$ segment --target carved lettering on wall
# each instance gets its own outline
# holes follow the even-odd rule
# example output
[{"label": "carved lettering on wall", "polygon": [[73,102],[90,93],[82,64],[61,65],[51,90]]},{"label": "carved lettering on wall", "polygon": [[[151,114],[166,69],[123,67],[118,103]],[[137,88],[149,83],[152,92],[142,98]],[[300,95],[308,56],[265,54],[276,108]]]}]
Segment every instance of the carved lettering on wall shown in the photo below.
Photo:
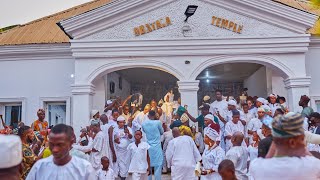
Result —
[{"label": "carved lettering on wall", "polygon": [[229,30],[234,32],[237,33],[241,34],[243,29],[243,25],[240,25],[234,22],[227,19],[222,18],[214,16],[213,15],[211,24],[215,26],[220,28]]},{"label": "carved lettering on wall", "polygon": [[166,17],[166,18],[163,19],[163,18],[160,19],[155,21],[155,22],[150,23],[136,27],[133,30],[135,35],[138,36],[148,33],[149,33],[156,30],[166,27],[172,24],[171,21],[170,17]]}]

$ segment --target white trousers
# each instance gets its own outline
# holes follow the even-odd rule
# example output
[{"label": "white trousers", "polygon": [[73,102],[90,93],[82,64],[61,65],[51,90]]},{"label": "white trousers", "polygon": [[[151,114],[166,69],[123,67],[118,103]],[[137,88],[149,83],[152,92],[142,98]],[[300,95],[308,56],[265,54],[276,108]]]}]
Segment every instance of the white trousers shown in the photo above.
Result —
[{"label": "white trousers", "polygon": [[133,173],[132,176],[132,180],[148,180],[148,174],[146,173]]}]

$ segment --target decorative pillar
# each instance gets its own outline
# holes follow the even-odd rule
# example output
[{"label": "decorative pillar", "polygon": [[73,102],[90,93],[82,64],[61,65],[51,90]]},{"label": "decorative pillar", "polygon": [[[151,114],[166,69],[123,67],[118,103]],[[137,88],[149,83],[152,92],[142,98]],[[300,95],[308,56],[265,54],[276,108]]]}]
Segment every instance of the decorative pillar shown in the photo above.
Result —
[{"label": "decorative pillar", "polygon": [[198,99],[197,101],[198,96],[197,93],[199,89],[199,80],[194,80],[196,81],[178,81],[179,91],[181,95],[181,104],[182,106],[187,105],[188,107],[188,111],[192,116],[197,117],[198,115]]},{"label": "decorative pillar", "polygon": [[301,113],[302,109],[303,108],[299,107],[299,102],[301,95],[305,95],[309,96],[309,89],[311,82],[311,77],[307,76],[305,77],[299,77],[289,78],[285,80],[284,79],[285,86],[287,90],[288,94],[287,104],[289,105],[289,110],[293,112],[297,112]]},{"label": "decorative pillar", "polygon": [[73,127],[77,138],[79,137],[81,128],[83,128],[90,125],[89,122],[90,118],[90,114],[92,107],[92,101],[95,90],[95,86],[91,84],[74,84],[76,85],[72,85],[72,113],[72,120],[71,124]]}]

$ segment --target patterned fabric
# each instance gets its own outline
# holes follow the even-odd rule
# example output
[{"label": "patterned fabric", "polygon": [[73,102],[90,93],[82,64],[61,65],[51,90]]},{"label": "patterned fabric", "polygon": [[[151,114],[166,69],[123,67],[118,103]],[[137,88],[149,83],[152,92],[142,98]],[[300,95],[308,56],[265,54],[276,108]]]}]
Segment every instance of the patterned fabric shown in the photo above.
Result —
[{"label": "patterned fabric", "polygon": [[43,122],[39,120],[35,120],[33,124],[33,130],[36,131],[42,131],[47,129],[48,127],[48,122],[47,121],[43,121]]},{"label": "patterned fabric", "polygon": [[34,153],[28,144],[22,144],[23,161],[22,162],[23,166],[23,170],[21,178],[24,179],[26,178],[29,172],[36,161],[37,156]]},{"label": "patterned fabric", "polygon": [[302,135],[304,135],[304,130],[303,126],[304,122],[304,117],[302,117],[302,115],[298,113],[291,112],[283,116],[279,115],[280,116],[275,117],[272,123],[272,131],[273,137],[284,138],[288,138],[297,136]]}]

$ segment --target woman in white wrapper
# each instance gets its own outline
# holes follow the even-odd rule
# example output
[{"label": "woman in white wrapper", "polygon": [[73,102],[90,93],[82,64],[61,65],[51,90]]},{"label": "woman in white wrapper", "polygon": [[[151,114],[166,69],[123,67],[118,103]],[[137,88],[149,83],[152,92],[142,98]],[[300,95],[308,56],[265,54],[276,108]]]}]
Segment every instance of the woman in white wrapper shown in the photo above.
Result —
[{"label": "woman in white wrapper", "polygon": [[203,170],[202,168],[201,176],[201,180],[210,180],[214,179],[217,180],[222,179],[218,172],[218,167],[221,162],[225,159],[225,153],[223,149],[219,146],[216,144],[216,140],[219,136],[220,129],[219,131],[219,125],[213,124],[211,126],[207,128],[204,135],[205,135],[204,140],[205,144],[207,145],[202,156]]}]

